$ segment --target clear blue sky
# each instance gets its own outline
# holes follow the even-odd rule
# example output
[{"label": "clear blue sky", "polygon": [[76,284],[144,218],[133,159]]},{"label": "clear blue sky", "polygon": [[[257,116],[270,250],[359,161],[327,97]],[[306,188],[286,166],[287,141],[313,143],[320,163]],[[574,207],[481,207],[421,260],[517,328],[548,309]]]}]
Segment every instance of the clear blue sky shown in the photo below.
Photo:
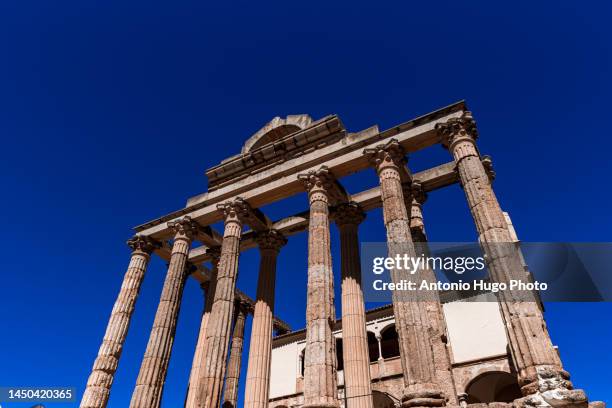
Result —
[{"label": "clear blue sky", "polygon": [[[464,98],[479,122],[481,152],[492,155],[498,177],[494,185],[503,208],[509,212],[523,241],[610,241],[611,224],[610,162],[611,12],[608,2],[477,2],[407,3],[271,2],[131,1],[4,1],[0,3],[0,152],[2,282],[0,296],[0,385],[75,386],[80,397],[130,256],[124,241],[132,235],[131,227],[182,207],[188,197],[206,191],[205,169],[238,152],[244,140],[274,116],[306,112],[315,118],[337,112],[349,130],[356,131],[374,124],[386,128]],[[585,389],[592,399],[610,400],[610,339],[612,306],[603,304],[548,304],[548,328],[576,385]],[[110,407],[127,407],[161,289],[166,265],[155,259],[145,280],[110,400]],[[183,401],[202,305],[200,290],[193,280],[187,284],[162,406],[178,407]],[[305,313],[306,235],[293,236],[279,259],[277,314],[297,328],[302,327]],[[461,189],[456,187],[431,194],[424,210],[430,239],[440,241],[473,241],[476,235]],[[252,250],[241,257],[239,287],[254,296],[258,254]],[[273,219],[307,208],[306,198],[302,195],[264,209]],[[411,167],[417,170],[449,160],[448,152],[437,148],[411,159]],[[362,227],[362,240],[383,240],[384,234],[379,212],[372,212]],[[373,171],[346,181],[350,192],[376,183]]]}]

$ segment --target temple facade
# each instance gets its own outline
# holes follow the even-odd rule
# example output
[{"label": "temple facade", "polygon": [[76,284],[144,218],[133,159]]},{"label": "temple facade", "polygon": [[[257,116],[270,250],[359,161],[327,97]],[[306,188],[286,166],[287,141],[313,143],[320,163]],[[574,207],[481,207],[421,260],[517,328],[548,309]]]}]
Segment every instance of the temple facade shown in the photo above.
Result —
[{"label": "temple facade", "polygon": [[[336,114],[315,121],[306,114],[275,118],[246,141],[240,153],[207,170],[208,191],[187,200],[186,207],[136,227],[136,234],[128,241],[132,254],[80,404],[84,408],[106,408],[146,268],[152,255],[162,258],[169,265],[130,404],[134,408],[160,408],[186,279],[194,279],[203,287],[202,315],[184,406],[192,408],[237,407],[239,378],[245,376],[244,408],[280,407],[339,408],[470,406],[474,404],[521,407],[586,408],[590,405],[584,392],[574,388],[548,333],[539,302],[513,298],[512,294],[499,293],[497,302],[446,302],[442,293],[426,301],[412,301],[394,291],[392,304],[366,312],[361,281],[359,227],[368,210],[382,208],[389,257],[399,254],[416,255],[415,244],[427,243],[426,224],[422,211],[428,193],[459,182],[464,192],[492,283],[527,277],[518,245],[497,245],[517,242],[517,237],[492,188],[493,172],[490,159],[481,155],[477,146],[478,133],[475,120],[463,102],[459,102],[383,131],[376,126],[350,133]],[[277,256],[292,235],[308,233],[305,329],[294,331],[276,315],[275,292]],[[251,299],[236,287],[241,252],[257,248],[260,258],[256,296]],[[411,171],[407,158],[440,144],[448,151],[448,162],[417,172]],[[272,221],[260,208],[304,192],[308,198],[292,216]],[[367,190],[350,192],[342,185],[342,178],[363,171],[375,172],[379,184]],[[334,283],[330,231],[333,225],[340,233],[341,280]],[[334,285],[341,286],[340,310],[335,310]],[[252,317],[251,338],[244,338],[245,321]],[[401,281],[404,272],[392,268],[391,279]],[[248,348],[248,366],[241,366],[242,354]],[[418,271],[428,279],[434,279],[433,270]],[[591,407],[601,407],[604,403],[592,402]],[[212,227],[221,221],[222,231]]]}]

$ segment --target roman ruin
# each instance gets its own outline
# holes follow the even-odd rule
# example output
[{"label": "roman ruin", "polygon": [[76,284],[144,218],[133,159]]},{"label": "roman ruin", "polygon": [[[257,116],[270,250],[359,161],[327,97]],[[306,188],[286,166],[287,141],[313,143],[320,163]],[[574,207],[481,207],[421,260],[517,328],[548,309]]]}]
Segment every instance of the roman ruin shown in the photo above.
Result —
[{"label": "roman ruin", "polygon": [[[240,153],[207,170],[208,191],[188,200],[186,207],[134,228],[137,233],[127,243],[133,251],[80,405],[84,408],[105,408],[150,257],[157,256],[169,263],[153,324],[130,403],[131,408],[157,408],[161,404],[183,290],[188,277],[200,282],[205,300],[184,406],[191,408],[237,407],[239,377],[246,378],[244,408],[305,408],[442,407],[507,408],[539,407],[588,408],[586,393],[572,385],[548,333],[540,304],[499,293],[498,302],[469,303],[448,301],[443,293],[428,301],[414,302],[394,294],[392,303],[366,312],[361,281],[359,226],[370,209],[382,208],[389,255],[415,254],[415,244],[427,242],[423,209],[429,192],[459,183],[464,191],[493,282],[503,283],[524,275],[525,271],[517,245],[501,250],[494,244],[518,242],[508,216],[501,207],[492,188],[493,172],[490,159],[481,155],[476,144],[478,134],[476,122],[462,101],[382,131],[376,125],[358,132],[349,132],[336,114],[314,121],[308,114],[275,118],[246,141]],[[275,284],[278,255],[292,235],[308,233],[307,303],[305,329],[292,331],[278,316],[283,312],[275,309]],[[241,252],[257,248],[261,256],[256,297],[252,300],[236,287]],[[406,158],[440,144],[449,152],[449,162],[418,172],[411,171]],[[303,192],[309,197],[293,216],[272,221],[260,208]],[[363,171],[376,172],[380,183],[376,188],[349,193],[342,183],[344,177]],[[330,232],[333,223],[340,231],[341,282],[334,282]],[[335,311],[334,285],[341,287],[341,311]],[[245,320],[252,316],[251,340],[244,338]],[[248,350],[248,367],[241,367],[242,350]],[[402,271],[391,269],[394,280],[402,279]],[[433,278],[433,270],[423,270],[424,277]],[[222,221],[223,232],[212,227]]]}]

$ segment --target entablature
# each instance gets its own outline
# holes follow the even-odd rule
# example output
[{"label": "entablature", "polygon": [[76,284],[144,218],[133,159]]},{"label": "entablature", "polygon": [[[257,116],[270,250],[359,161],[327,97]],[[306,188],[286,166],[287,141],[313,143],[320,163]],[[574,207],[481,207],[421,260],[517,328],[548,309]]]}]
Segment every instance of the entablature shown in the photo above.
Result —
[{"label": "entablature", "polygon": [[[440,139],[434,126],[438,123],[443,123],[452,118],[460,117],[466,108],[464,102],[461,101],[387,130],[379,132],[377,127],[372,127],[358,133],[349,133],[333,143],[318,147],[306,152],[299,156],[272,165],[264,170],[249,175],[189,200],[187,207],[134,228],[138,233],[160,240],[169,238],[170,234],[166,223],[188,214],[201,225],[210,225],[222,220],[222,215],[217,208],[217,204],[239,196],[246,200],[254,209],[305,191],[302,183],[298,178],[299,174],[318,169],[325,165],[337,179],[371,167],[363,153],[364,149],[371,148],[395,138],[407,154],[417,151],[438,143]],[[456,182],[456,176],[448,174],[448,167],[435,167],[446,175],[433,177],[438,182],[429,185],[427,180],[420,178],[426,190],[439,188],[449,181]],[[316,123],[320,125],[335,120],[333,116]],[[313,131],[311,126],[305,131]]]}]

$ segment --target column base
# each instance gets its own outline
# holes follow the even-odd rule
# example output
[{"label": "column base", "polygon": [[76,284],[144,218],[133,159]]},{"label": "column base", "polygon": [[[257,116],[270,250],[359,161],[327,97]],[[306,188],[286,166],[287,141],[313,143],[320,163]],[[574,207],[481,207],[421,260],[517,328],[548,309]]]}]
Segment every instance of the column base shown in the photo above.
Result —
[{"label": "column base", "polygon": [[535,368],[535,373],[528,377],[521,379],[522,384],[521,389],[525,397],[515,400],[514,404],[516,408],[531,407],[576,408],[589,408],[588,400],[583,390],[573,388],[572,384],[569,380],[569,374],[564,370],[554,366],[540,366]]},{"label": "column base", "polygon": [[536,407],[540,408],[544,407],[561,408],[588,408],[591,406],[588,402],[587,398],[583,390],[554,389],[539,393],[541,392],[515,400],[513,405],[517,408],[531,408]]},{"label": "column base", "polygon": [[405,391],[402,396],[401,401],[401,407],[404,408],[433,407],[442,407],[446,405],[446,400],[443,393],[439,391],[428,391]]}]

